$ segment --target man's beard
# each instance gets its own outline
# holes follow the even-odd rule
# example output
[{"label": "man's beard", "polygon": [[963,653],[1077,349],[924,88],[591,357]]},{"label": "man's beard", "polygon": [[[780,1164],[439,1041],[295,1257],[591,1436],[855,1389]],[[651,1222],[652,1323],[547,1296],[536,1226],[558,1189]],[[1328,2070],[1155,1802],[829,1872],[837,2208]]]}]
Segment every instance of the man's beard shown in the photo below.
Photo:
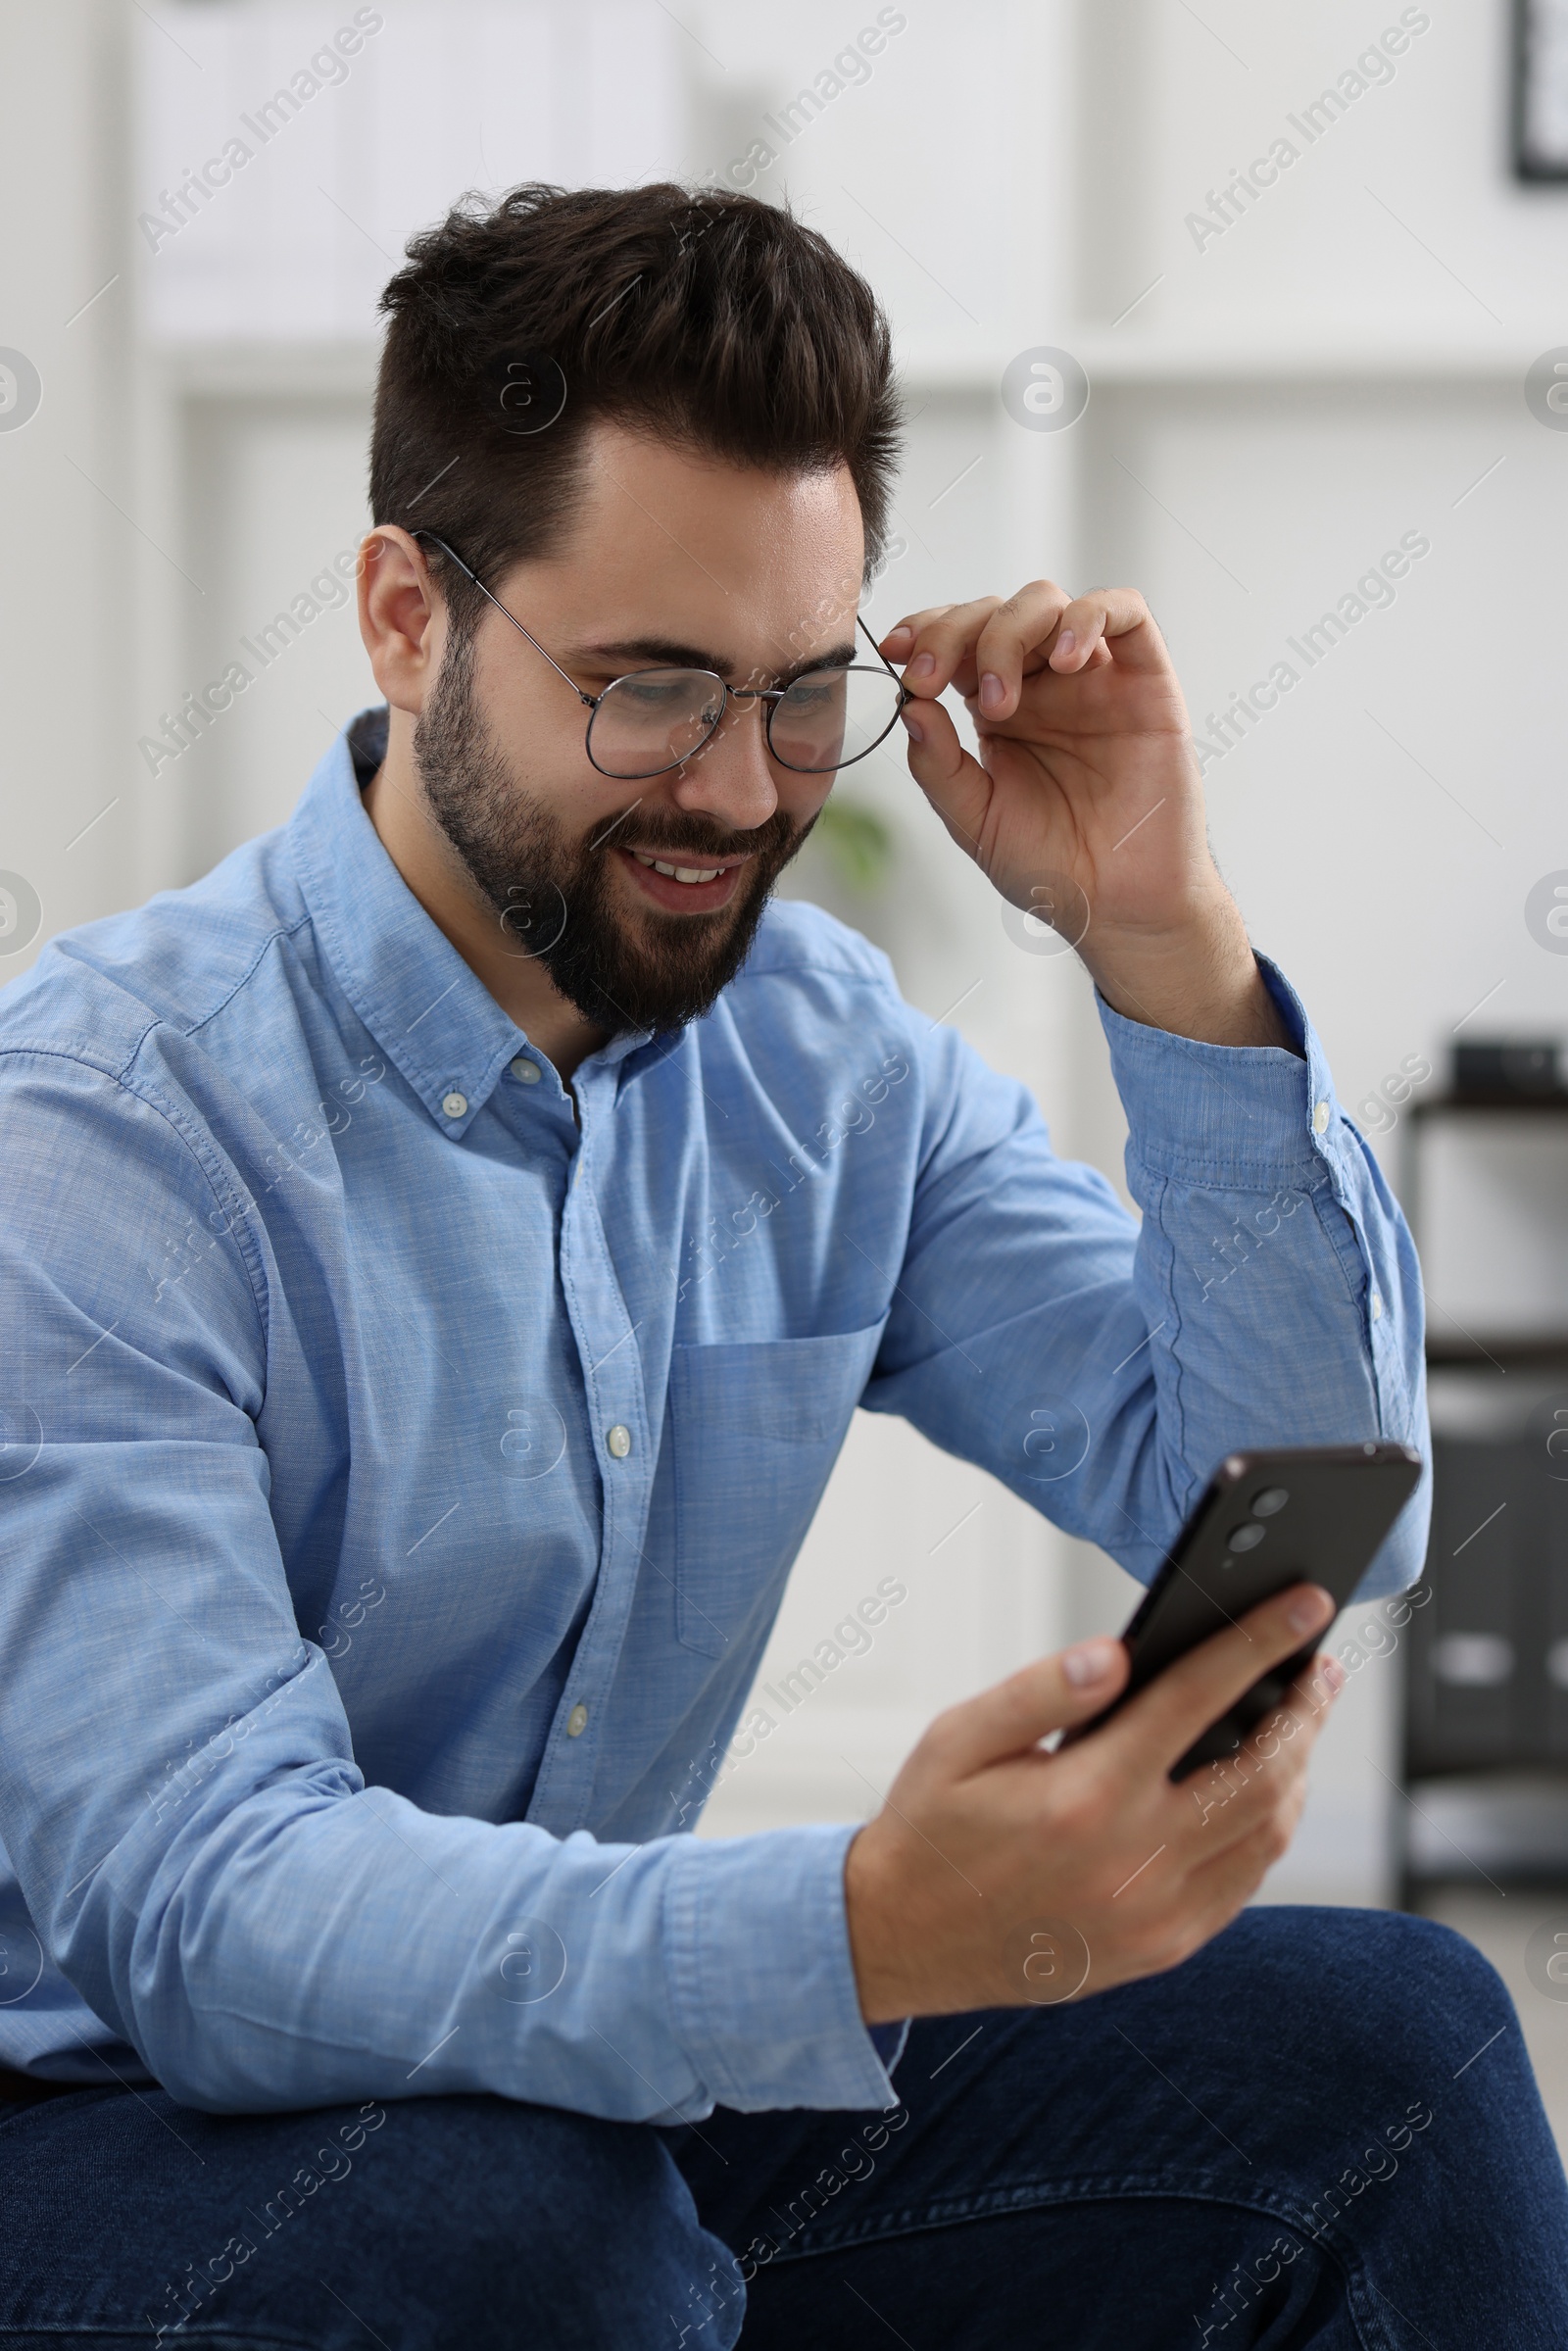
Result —
[{"label": "man's beard", "polygon": [[635,826],[638,848],[696,865],[749,853],[751,860],[729,905],[707,914],[682,916],[647,906],[641,919],[617,904],[610,870],[621,822],[612,817],[575,839],[514,781],[488,731],[472,689],[472,640],[453,643],[413,737],[414,758],[432,812],[484,900],[494,908],[509,952],[539,961],[560,993],[606,1034],[671,1031],[704,1014],[742,967],[778,875],[806,839],[811,822],[796,827],[783,808],[753,831],[727,834],[699,812],[645,811]]}]

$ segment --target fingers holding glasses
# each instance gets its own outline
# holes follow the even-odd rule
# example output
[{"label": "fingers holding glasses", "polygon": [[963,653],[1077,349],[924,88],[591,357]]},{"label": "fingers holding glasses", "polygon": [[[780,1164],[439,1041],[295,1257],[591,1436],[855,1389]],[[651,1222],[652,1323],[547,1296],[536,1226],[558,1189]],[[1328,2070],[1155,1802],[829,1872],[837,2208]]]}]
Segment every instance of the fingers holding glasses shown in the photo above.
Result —
[{"label": "fingers holding glasses", "polygon": [[935,698],[952,685],[983,719],[995,722],[1015,714],[1027,682],[1045,669],[1063,677],[1108,666],[1113,659],[1132,669],[1158,668],[1165,654],[1143,598],[1134,591],[1099,588],[1075,598],[1055,582],[1043,579],[1029,582],[1005,599],[988,597],[925,610],[906,616],[884,637],[879,648],[887,660],[904,663],[904,681],[917,696]]},{"label": "fingers holding glasses", "polygon": [[934,699],[954,684],[961,694],[973,694],[979,678],[973,662],[974,647],[985,625],[1003,601],[994,596],[959,604],[934,607],[906,617],[881,642],[879,649],[887,660],[902,663],[905,685],[917,696]]}]

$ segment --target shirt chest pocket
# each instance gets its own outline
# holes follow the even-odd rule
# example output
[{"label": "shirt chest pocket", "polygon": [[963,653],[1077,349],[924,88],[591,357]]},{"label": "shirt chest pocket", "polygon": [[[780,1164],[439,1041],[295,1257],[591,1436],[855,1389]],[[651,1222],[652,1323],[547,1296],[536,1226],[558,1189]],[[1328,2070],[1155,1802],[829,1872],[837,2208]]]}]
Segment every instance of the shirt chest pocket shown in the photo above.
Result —
[{"label": "shirt chest pocket", "polygon": [[798,1340],[680,1347],[673,1349],[669,1386],[674,1481],[676,1631],[682,1644],[714,1658],[760,1643],[776,1612],[788,1573],[810,1523],[875,1358],[886,1319],[857,1332]]}]

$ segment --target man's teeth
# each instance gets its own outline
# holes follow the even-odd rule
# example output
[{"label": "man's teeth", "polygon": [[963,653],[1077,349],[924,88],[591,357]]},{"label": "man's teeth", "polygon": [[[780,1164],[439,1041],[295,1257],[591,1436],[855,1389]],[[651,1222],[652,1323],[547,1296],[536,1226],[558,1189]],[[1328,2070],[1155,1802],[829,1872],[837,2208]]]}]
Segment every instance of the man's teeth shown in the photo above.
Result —
[{"label": "man's teeth", "polygon": [[678,867],[639,852],[633,852],[639,862],[666,876],[688,885],[705,883],[716,878],[723,868],[699,869]]}]

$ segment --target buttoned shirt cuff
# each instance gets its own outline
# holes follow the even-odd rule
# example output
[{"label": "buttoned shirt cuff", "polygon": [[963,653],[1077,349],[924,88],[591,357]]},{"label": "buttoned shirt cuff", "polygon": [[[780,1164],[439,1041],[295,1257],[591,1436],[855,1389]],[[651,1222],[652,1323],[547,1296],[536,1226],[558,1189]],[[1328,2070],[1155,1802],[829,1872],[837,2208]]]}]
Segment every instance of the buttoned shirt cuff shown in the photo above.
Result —
[{"label": "buttoned shirt cuff", "polygon": [[745,2112],[776,2108],[887,2109],[898,2099],[861,2016],[849,1940],[843,1885],[845,1858],[856,1825],[809,1825],[725,1839],[673,1838],[664,1917],[672,2023],[686,2054],[717,2102]]},{"label": "buttoned shirt cuff", "polygon": [[1353,1142],[1344,1124],[1321,1045],[1294,990],[1268,958],[1257,955],[1258,968],[1294,1047],[1227,1047],[1193,1040],[1123,1018],[1097,993],[1097,1003],[1129,1126],[1129,1150],[1152,1171],[1199,1184],[1247,1183],[1294,1178],[1309,1185],[1321,1181],[1323,1166]]}]

